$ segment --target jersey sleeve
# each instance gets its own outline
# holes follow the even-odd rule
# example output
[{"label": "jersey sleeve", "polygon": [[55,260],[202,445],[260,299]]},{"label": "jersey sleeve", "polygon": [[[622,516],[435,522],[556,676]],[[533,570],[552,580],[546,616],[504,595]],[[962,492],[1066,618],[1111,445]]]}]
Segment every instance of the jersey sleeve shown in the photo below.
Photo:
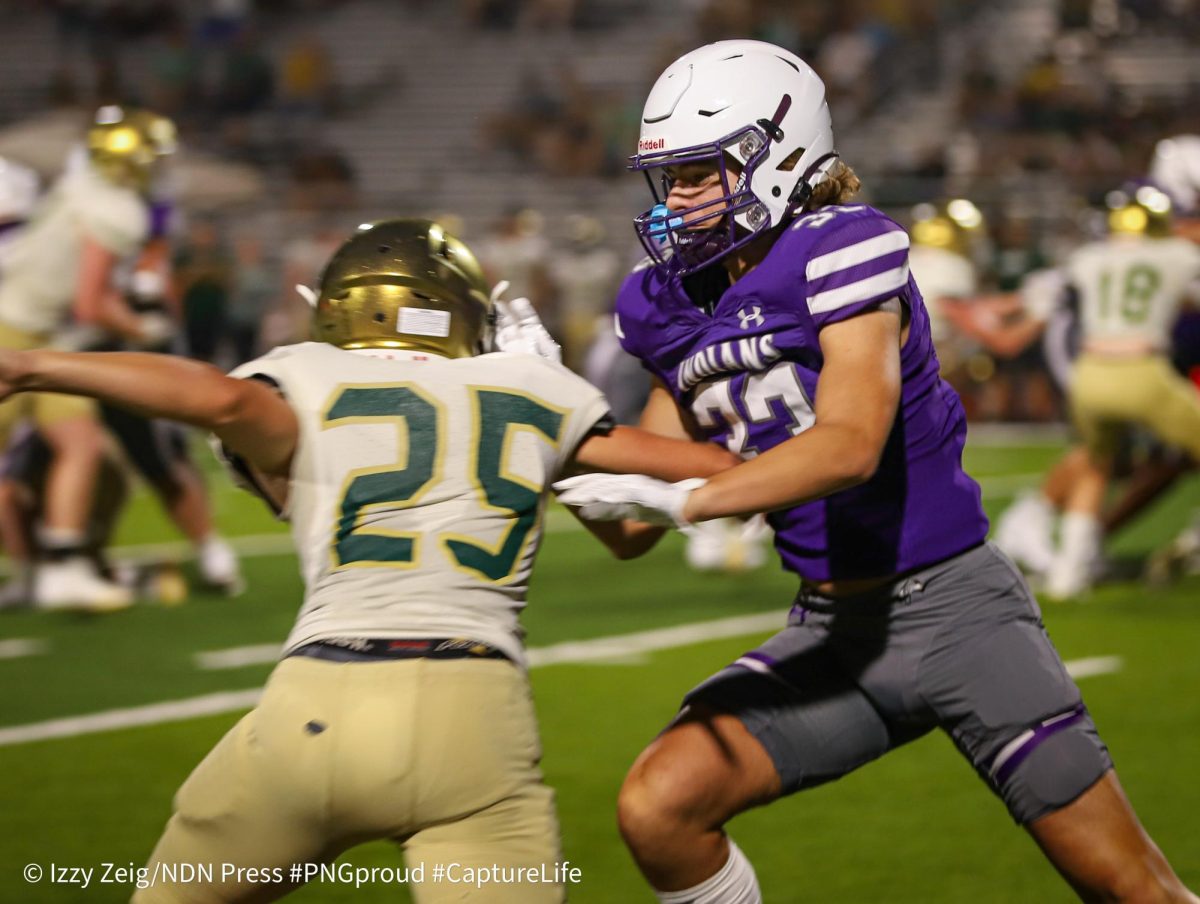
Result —
[{"label": "jersey sleeve", "polygon": [[[230,372],[229,376],[240,379],[255,379],[271,385],[287,399],[287,372],[296,355],[295,346],[283,346],[272,350],[259,358],[244,363]],[[289,520],[290,511],[286,508],[280,508],[265,489],[256,480],[253,470],[242,458],[227,447],[214,435],[210,435],[209,443],[218,461],[229,475],[235,486],[247,491],[263,500],[279,520]]]},{"label": "jersey sleeve", "polygon": [[807,306],[817,329],[862,313],[897,295],[906,287],[909,277],[909,237],[900,226],[878,212],[869,215],[832,219],[810,248],[804,270]]},{"label": "jersey sleeve", "polygon": [[609,404],[602,392],[582,378],[560,365],[544,362],[549,372],[546,377],[548,383],[553,379],[556,399],[570,400],[560,438],[555,473],[556,478],[574,456],[579,445],[593,432],[610,430],[613,422]]},{"label": "jersey sleeve", "polygon": [[85,234],[118,257],[123,257],[137,251],[150,235],[151,221],[148,207],[135,192],[101,183],[97,180],[93,180],[81,197],[77,209],[80,224]]}]

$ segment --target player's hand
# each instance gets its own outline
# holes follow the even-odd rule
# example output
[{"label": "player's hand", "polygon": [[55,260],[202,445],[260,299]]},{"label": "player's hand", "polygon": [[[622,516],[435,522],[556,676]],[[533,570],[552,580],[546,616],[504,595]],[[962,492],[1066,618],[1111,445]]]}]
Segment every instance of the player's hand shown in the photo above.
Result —
[{"label": "player's hand", "polygon": [[494,343],[495,349],[499,351],[535,355],[561,364],[561,348],[545,328],[528,298],[517,298],[506,302],[499,297],[508,286],[507,282],[500,282],[492,292],[492,301],[496,316]]},{"label": "player's hand", "polygon": [[584,519],[604,521],[629,519],[662,526],[682,527],[690,523],[683,517],[683,509],[691,492],[707,482],[701,478],[694,478],[672,483],[641,475],[597,474],[582,475],[558,481],[553,486],[561,503],[578,509]]}]

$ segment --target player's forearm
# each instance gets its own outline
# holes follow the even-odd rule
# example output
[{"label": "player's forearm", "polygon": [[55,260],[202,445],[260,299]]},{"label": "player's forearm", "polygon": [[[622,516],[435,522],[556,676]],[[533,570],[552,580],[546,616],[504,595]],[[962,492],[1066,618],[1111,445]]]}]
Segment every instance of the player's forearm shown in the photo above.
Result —
[{"label": "player's forearm", "polygon": [[665,528],[630,520],[605,522],[591,521],[581,517],[575,508],[567,508],[590,533],[603,543],[616,558],[624,560],[639,557],[653,548],[665,533]]},{"label": "player's forearm", "polygon": [[18,354],[12,366],[10,381],[15,389],[22,391],[47,391],[89,396],[148,417],[166,417],[212,430],[230,419],[237,404],[234,382],[211,365],[181,358],[145,353],[77,353],[48,350],[35,350]]},{"label": "player's forearm", "polygon": [[592,435],[580,445],[574,460],[577,467],[586,470],[598,470],[613,473],[640,473],[673,482],[691,477],[708,477],[738,464],[740,459],[723,448],[711,443],[694,442],[670,438],[636,428],[621,426],[604,435]]},{"label": "player's forearm", "polygon": [[137,314],[130,308],[116,291],[105,292],[97,305],[91,308],[94,316],[79,318],[86,323],[93,323],[110,332],[129,339],[141,339],[141,325]]},{"label": "player's forearm", "polygon": [[1001,328],[995,333],[985,338],[984,344],[993,352],[1003,358],[1010,358],[1015,357],[1025,350],[1041,333],[1044,325],[1039,321],[1026,318]]},{"label": "player's forearm", "polygon": [[883,446],[852,426],[844,424],[818,425],[803,434],[729,470],[716,475],[690,494],[683,512],[685,519],[694,522],[729,516],[744,516],[786,508],[830,495],[865,482],[873,476],[878,466]]}]

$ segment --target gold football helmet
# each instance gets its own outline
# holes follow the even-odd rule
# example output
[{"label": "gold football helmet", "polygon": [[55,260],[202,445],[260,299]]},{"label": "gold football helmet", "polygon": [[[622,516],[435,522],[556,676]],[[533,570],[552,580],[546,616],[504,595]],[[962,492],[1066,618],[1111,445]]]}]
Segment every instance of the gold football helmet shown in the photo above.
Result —
[{"label": "gold football helmet", "polygon": [[334,254],[324,270],[316,297],[312,337],[346,349],[391,348],[425,351],[451,358],[472,356],[483,351],[491,331],[491,306],[488,287],[478,262],[466,245],[433,220],[412,218],[387,220],[364,225]]},{"label": "gold football helmet", "polygon": [[92,163],[104,178],[116,184],[131,187],[143,191],[148,187],[155,164],[162,157],[174,153],[177,146],[176,127],[170,119],[146,110],[133,109],[110,105],[100,108],[87,135],[88,152]]},{"label": "gold football helmet", "polygon": [[940,248],[967,258],[973,258],[973,248],[982,241],[985,232],[983,215],[972,201],[958,198],[937,205],[926,203],[916,205],[912,212],[911,240],[914,245]]},{"label": "gold football helmet", "polygon": [[1172,235],[1172,207],[1170,197],[1159,189],[1149,185],[1143,185],[1129,191],[1121,190],[1109,193],[1105,201],[1109,209],[1108,226],[1110,234],[1145,236],[1159,238]]}]

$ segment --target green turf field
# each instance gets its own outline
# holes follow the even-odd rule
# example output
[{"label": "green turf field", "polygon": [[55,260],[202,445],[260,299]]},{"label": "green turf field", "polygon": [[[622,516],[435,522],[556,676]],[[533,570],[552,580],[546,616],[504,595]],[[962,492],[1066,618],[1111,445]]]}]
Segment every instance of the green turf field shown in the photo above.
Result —
[{"label": "green turf field", "polygon": [[[22,879],[25,864],[89,867],[142,864],[161,828],[177,785],[241,713],[233,711],[138,727],[13,743],[13,730],[36,723],[257,688],[270,670],[264,662],[223,669],[200,669],[195,654],[282,642],[301,593],[294,559],[259,540],[245,564],[251,592],[235,600],[199,595],[177,608],[146,606],[101,619],[25,612],[0,614],[0,657],[0,740],[0,902],[120,901],[129,898],[129,884],[93,885],[87,890]],[[848,778],[737,819],[731,829],[758,869],[766,902],[1047,902],[1073,899],[1028,841],[942,736],[929,736]],[[1200,578],[1163,590],[1128,582],[1105,586],[1084,604],[1046,606],[1046,622],[1065,660],[1120,656],[1120,669],[1080,680],[1082,688],[1144,822],[1187,883],[1200,888],[1200,788],[1193,771],[1200,754]],[[566,857],[583,872],[570,900],[594,904],[651,901],[616,835],[612,807],[625,768],[673,712],[683,691],[767,635],[760,631],[606,660],[536,667],[532,672],[543,732],[546,778],[558,793]],[[557,510],[538,565],[526,623],[531,648],[766,612],[784,614],[795,583],[772,566],[741,576],[697,575],[682,566],[681,544],[672,540],[643,560],[617,564]],[[1053,444],[970,447],[967,464],[982,481],[992,514],[1057,455]],[[1200,479],[1194,478],[1122,536],[1112,551],[1126,565],[1177,531],[1200,500]],[[231,537],[280,531],[256,501],[213,479],[220,521]],[[158,543],[176,536],[146,498],[138,496],[121,531],[123,544]],[[405,901],[403,888],[324,884],[297,893],[299,901]],[[353,850],[344,859],[357,866],[399,864],[394,848],[378,843]]]}]

